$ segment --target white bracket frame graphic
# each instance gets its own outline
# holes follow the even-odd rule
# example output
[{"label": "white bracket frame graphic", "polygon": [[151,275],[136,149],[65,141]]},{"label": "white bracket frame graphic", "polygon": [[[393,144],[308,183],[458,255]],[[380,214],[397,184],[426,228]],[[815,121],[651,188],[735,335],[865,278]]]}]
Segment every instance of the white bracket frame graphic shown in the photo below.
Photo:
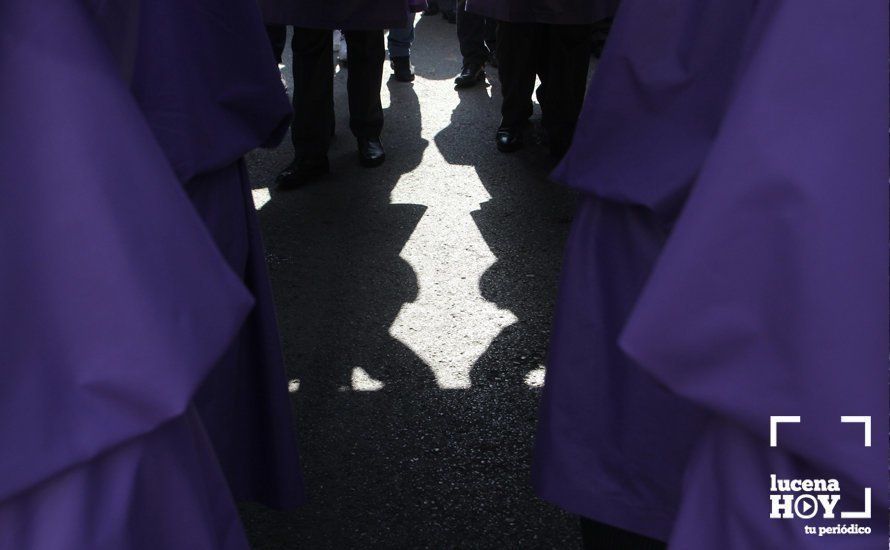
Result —
[{"label": "white bracket frame graphic", "polygon": [[777,439],[777,428],[780,423],[801,423],[801,416],[770,416],[770,447],[777,447],[778,444]]},{"label": "white bracket frame graphic", "polygon": [[864,430],[864,447],[871,447],[871,416],[841,416],[841,423],[859,423],[863,424]]}]

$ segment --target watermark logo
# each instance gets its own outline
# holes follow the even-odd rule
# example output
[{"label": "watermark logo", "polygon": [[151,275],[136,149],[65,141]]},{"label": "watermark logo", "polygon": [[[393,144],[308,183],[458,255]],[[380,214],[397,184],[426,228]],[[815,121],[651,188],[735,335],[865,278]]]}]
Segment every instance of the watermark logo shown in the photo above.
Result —
[{"label": "watermark logo", "polygon": [[[782,478],[775,474],[770,474],[770,518],[779,520],[784,519],[817,519],[821,520],[846,519],[871,519],[871,487],[864,488],[864,510],[844,510],[839,505],[842,498],[839,480],[828,478],[802,479],[790,479]],[[805,533],[819,536],[843,534],[848,535],[862,535],[871,533],[871,527],[854,524],[838,524],[834,525],[804,526]],[[783,424],[798,424],[802,421],[800,416],[770,416],[770,447],[779,447],[779,426]],[[840,423],[861,424],[864,430],[864,447],[871,447],[871,416],[841,416]]]}]

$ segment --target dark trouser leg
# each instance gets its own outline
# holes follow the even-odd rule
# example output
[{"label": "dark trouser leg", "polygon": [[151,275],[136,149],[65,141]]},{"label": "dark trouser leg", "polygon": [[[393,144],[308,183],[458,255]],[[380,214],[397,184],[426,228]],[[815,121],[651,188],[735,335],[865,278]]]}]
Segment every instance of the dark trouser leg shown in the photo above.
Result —
[{"label": "dark trouser leg", "polygon": [[327,154],[334,127],[332,31],[299,28],[295,27],[292,42],[294,87],[293,98],[294,117],[292,127],[292,139],[297,162],[312,162]]},{"label": "dark trouser leg", "polygon": [[464,65],[473,64],[481,65],[486,62],[490,53],[486,44],[486,19],[474,13],[465,11],[466,5],[466,0],[458,0],[457,7],[457,33]]},{"label": "dark trouser leg", "polygon": [[613,18],[609,17],[595,22],[593,26],[593,43],[592,47],[593,55],[598,58],[600,57],[604,48],[607,38],[612,26]]},{"label": "dark trouser leg", "polygon": [[548,25],[545,34],[547,45],[544,49],[546,57],[541,60],[540,74],[542,82],[539,98],[543,111],[542,125],[549,135],[552,153],[561,156],[570,144],[585,96],[593,34],[592,25]]},{"label": "dark trouser leg", "polygon": [[545,101],[546,92],[550,78],[550,54],[549,25],[541,24],[536,26],[535,33],[536,46],[534,54],[530,61],[534,63],[536,68],[536,74],[540,80],[540,84],[535,92],[537,100],[542,109],[542,125],[545,125],[546,115],[543,108]]},{"label": "dark trouser leg", "polygon": [[415,39],[414,14],[409,14],[404,28],[396,28],[390,29],[387,38],[387,46],[389,51],[390,59],[397,57],[409,57],[412,45]]},{"label": "dark trouser leg", "polygon": [[503,100],[501,128],[517,128],[525,125],[534,111],[531,97],[534,87],[536,74],[535,60],[536,40],[536,24],[498,22],[498,70]]},{"label": "dark trouser leg", "polygon": [[375,139],[379,137],[383,126],[383,113],[380,95],[382,81],[383,65],[385,57],[384,34],[382,30],[376,31],[345,31],[349,55],[349,64],[347,84],[350,119],[350,127],[356,138]]},{"label": "dark trouser leg", "polygon": [[581,518],[581,525],[583,548],[593,550],[663,550],[667,547],[664,542],[653,539],[585,518]]},{"label": "dark trouser leg", "polygon": [[490,53],[495,53],[497,49],[497,28],[498,24],[496,20],[488,18],[485,18],[484,40]]},{"label": "dark trouser leg", "polygon": [[281,64],[286,41],[287,27],[282,25],[266,25],[266,31],[277,63]]}]

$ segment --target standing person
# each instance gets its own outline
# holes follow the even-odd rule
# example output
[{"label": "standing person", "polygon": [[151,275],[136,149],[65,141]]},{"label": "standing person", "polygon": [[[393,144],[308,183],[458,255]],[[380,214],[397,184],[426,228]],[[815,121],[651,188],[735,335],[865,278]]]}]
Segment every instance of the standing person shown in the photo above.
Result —
[{"label": "standing person", "polygon": [[[872,534],[832,538],[832,548],[876,548],[886,545],[887,380],[887,139],[886,114],[887,3],[873,2],[857,11],[831,0],[749,0],[729,3],[717,0],[624,0],[588,95],[572,147],[552,176],[580,191],[582,199],[568,240],[536,442],[533,477],[537,495],[583,517],[588,548],[676,549],[823,548],[827,539],[805,533],[805,527],[835,526],[839,519],[771,517],[771,479],[838,479],[838,509],[883,511],[855,521]],[[801,423],[782,426],[773,442],[771,415],[800,415]],[[871,416],[864,445],[862,425],[843,424],[842,415]]]},{"label": "standing person", "polygon": [[[290,110],[272,64],[259,13],[251,0],[140,1],[12,0],[0,6],[0,43],[0,69],[9,79],[0,90],[0,156],[8,200],[0,204],[0,249],[3,255],[0,372],[0,549],[248,549],[232,496],[282,508],[300,503],[303,494],[286,386],[256,220],[242,155],[259,145],[274,145],[284,134]],[[57,86],[42,86],[42,70],[52,70]],[[46,21],[55,21],[56,34],[44,36]],[[46,125],[56,125],[48,139]]]},{"label": "standing person", "polygon": [[462,59],[462,66],[460,74],[455,80],[455,88],[459,89],[473,86],[483,81],[486,75],[484,69],[486,62],[496,67],[496,40],[497,24],[495,20],[483,17],[466,10],[467,0],[458,0],[456,13],[457,17],[457,31]]},{"label": "standing person", "polygon": [[410,12],[403,27],[390,29],[387,36],[390,61],[395,80],[402,82],[412,82],[415,77],[414,68],[410,60],[411,48],[415,39],[415,13],[423,10],[427,5],[426,0],[409,0]]},{"label": "standing person", "polygon": [[380,166],[387,156],[380,138],[384,122],[380,94],[385,56],[384,29],[404,26],[409,9],[407,0],[333,0],[322,4],[309,0],[259,0],[266,23],[273,26],[294,25],[292,41],[294,86],[293,95],[294,116],[291,132],[295,155],[294,161],[276,178],[281,189],[295,188],[314,181],[329,172],[328,151],[334,131],[335,121],[333,95],[333,29],[342,29],[349,49],[349,66],[347,80],[350,126],[357,143],[359,163],[365,167]]},{"label": "standing person", "polygon": [[467,10],[497,21],[498,68],[502,97],[502,119],[495,136],[497,148],[502,152],[512,152],[524,147],[523,133],[533,112],[532,94],[534,90],[536,76],[540,78],[541,84],[536,94],[542,110],[542,123],[552,155],[560,158],[569,146],[585,94],[592,43],[593,22],[610,15],[614,10],[616,0],[467,0]]}]

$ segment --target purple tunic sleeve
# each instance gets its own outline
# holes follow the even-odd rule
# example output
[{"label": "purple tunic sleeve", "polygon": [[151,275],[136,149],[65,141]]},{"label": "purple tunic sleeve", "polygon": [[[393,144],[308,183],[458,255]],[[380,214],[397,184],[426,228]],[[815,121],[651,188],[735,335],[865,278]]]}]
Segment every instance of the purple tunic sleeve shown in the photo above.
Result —
[{"label": "purple tunic sleeve", "polygon": [[157,140],[182,182],[232,164],[256,146],[276,146],[287,130],[292,112],[255,2],[251,0],[196,0],[189,2],[161,1],[143,2],[139,18],[138,37],[131,88]]},{"label": "purple tunic sleeve", "polygon": [[[887,473],[887,145],[886,2],[861,3],[855,10],[839,2],[790,0],[765,3],[750,39],[737,88],[682,214],[623,332],[622,348],[669,389],[710,411],[712,422],[701,437],[687,469],[680,514],[670,540],[674,548],[876,548],[887,545]],[[833,517],[823,517],[824,507],[812,518],[771,519],[771,497],[802,494],[772,486],[775,479],[833,479],[838,482],[840,499]],[[840,526],[869,526],[872,535],[808,535],[804,529]],[[771,416],[800,416],[800,422],[779,424],[771,447]],[[861,512],[870,506],[871,518],[844,519],[839,512]]]},{"label": "purple tunic sleeve", "polygon": [[304,500],[297,447],[293,431],[290,400],[258,221],[242,156],[257,147],[277,143],[286,128],[291,110],[254,0],[153,0],[142,5],[131,89],[151,129],[231,269],[253,295],[256,302],[230,350],[220,359],[196,396],[194,401],[235,497],[281,508],[291,508]]}]

